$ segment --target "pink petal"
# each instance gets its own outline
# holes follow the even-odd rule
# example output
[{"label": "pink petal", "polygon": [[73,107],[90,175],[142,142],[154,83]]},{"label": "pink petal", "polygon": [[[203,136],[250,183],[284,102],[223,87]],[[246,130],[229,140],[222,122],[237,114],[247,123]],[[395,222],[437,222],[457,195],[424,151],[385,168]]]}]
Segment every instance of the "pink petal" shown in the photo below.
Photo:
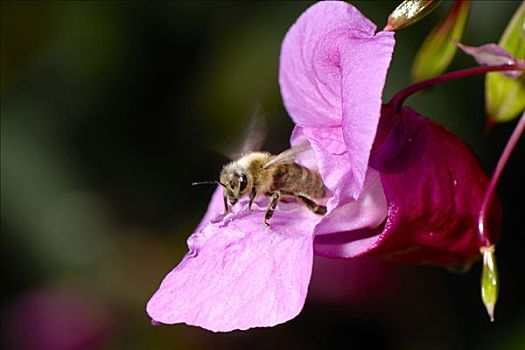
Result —
[{"label": "pink petal", "polygon": [[[323,45],[326,37],[335,31],[345,30],[350,31],[357,36],[366,37],[372,37],[376,27],[354,7],[343,2],[319,2],[307,9],[290,29],[284,39],[281,51],[280,78],[281,89],[284,101],[288,111],[297,124],[307,126],[340,126],[342,115],[340,70],[337,66],[338,61],[337,52],[332,52],[334,56],[330,56],[328,51],[325,55],[317,48]],[[347,38],[346,44],[353,45],[352,38]]]},{"label": "pink petal", "polygon": [[[351,194],[346,191],[352,178],[347,176],[352,166],[346,158],[346,151],[342,154],[332,154],[326,151],[338,146],[342,141],[342,136],[340,132],[334,132],[324,140],[322,138],[323,134],[318,138],[314,131],[308,139],[306,135],[312,128],[296,126],[292,134],[292,144],[301,144],[310,141],[314,152],[305,155],[297,160],[302,164],[310,168],[316,168],[320,171],[323,181],[333,196],[329,196],[327,203],[328,211],[316,228],[315,235],[330,234],[336,232],[378,227],[387,217],[387,208],[386,201],[378,172],[369,168],[361,194],[357,200],[352,199]],[[339,142],[335,139],[335,135],[339,135]]]},{"label": "pink petal", "polygon": [[[340,204],[353,200],[353,194],[350,190],[350,184],[355,182],[352,171],[353,167],[348,158],[348,154],[345,149],[341,128],[322,128],[304,127],[296,126],[293,131],[291,138],[291,144],[295,145],[309,142],[314,151],[316,160],[315,163],[325,185],[334,194],[334,206]],[[327,133],[331,134],[328,138]]]},{"label": "pink petal", "polygon": [[305,208],[294,203],[280,203],[270,222],[271,226],[267,228],[263,223],[263,215],[266,208],[256,206],[252,214],[245,208],[246,200],[236,205],[237,212],[216,219],[191,236],[188,242],[190,250],[182,262],[172,271],[166,277],[147,305],[147,312],[154,321],[167,324],[184,323],[222,332],[238,329],[273,326],[293,318],[302,310],[311,276],[313,253],[313,230],[320,217],[313,214]]},{"label": "pink petal", "polygon": [[[510,53],[505,49],[497,44],[491,43],[476,47],[464,45],[456,41],[456,45],[465,53],[473,57],[479,65],[509,65],[516,64],[524,60],[518,60]],[[516,70],[518,71],[506,71],[500,73],[513,78],[518,78],[523,72]]]},{"label": "pink petal", "polygon": [[317,226],[315,232],[316,236],[341,232],[370,228],[375,228],[384,222],[387,216],[387,204],[379,173],[373,169],[369,168],[365,181],[362,193],[358,199],[341,205],[334,206],[331,199],[328,202],[328,208],[330,209]]},{"label": "pink petal", "polygon": [[469,46],[456,42],[456,44],[462,51],[471,56],[481,65],[510,65],[515,63],[514,57],[506,50],[498,45],[493,43],[487,44],[477,47]]},{"label": "pink petal", "polygon": [[[353,198],[357,198],[362,187],[368,166],[368,159],[380,114],[381,96],[394,45],[393,32],[381,32],[374,36],[375,26],[354,7],[344,2],[320,2],[306,10],[288,32],[282,45],[279,81],[285,106],[296,124],[305,128],[306,136],[318,135],[310,142],[319,149],[323,148],[327,154],[341,155],[345,147],[348,153],[344,157],[352,166],[346,177],[350,179],[346,186],[346,190]],[[322,135],[330,131],[337,133],[332,139]],[[343,148],[333,143],[333,139],[340,139],[341,134],[344,139],[336,141],[346,146]],[[332,143],[328,149],[324,147],[326,142]]]},{"label": "pink petal", "polygon": [[[378,135],[371,159],[371,166],[380,172],[388,208],[388,215],[385,224],[375,229],[356,230],[316,236],[315,253],[330,257],[350,257],[368,254],[402,262],[414,263],[465,264],[478,257],[480,244],[477,234],[477,218],[488,179],[475,156],[461,140],[438,125],[407,107],[403,109],[402,114],[396,114],[385,105],[378,131]],[[490,210],[489,231],[493,234],[492,241],[499,232],[500,222],[500,204],[495,202]]]},{"label": "pink petal", "polygon": [[356,183],[353,187],[354,199],[358,196],[363,184],[368,166],[369,157],[379,121],[382,101],[381,99],[387,71],[389,67],[394,45],[393,32],[380,32],[374,37],[361,40],[358,47],[350,49],[342,66],[343,82],[344,87],[343,92],[343,115],[343,134],[351,162],[354,166],[353,171]]}]

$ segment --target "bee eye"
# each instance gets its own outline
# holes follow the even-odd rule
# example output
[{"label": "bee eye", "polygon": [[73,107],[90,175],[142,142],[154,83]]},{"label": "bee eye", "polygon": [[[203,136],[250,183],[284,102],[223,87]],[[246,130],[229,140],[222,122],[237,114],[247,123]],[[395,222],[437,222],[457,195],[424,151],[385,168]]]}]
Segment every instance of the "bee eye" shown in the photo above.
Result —
[{"label": "bee eye", "polygon": [[245,174],[242,174],[239,178],[240,188],[240,192],[241,192],[246,188],[247,184],[247,178]]}]

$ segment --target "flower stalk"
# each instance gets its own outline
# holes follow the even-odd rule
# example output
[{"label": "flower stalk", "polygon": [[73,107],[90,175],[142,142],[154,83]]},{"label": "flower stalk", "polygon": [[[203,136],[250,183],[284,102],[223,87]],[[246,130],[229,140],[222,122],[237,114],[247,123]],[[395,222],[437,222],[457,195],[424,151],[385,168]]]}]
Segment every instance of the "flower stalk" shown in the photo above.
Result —
[{"label": "flower stalk", "polygon": [[480,247],[480,252],[483,258],[483,265],[481,281],[481,294],[483,302],[485,305],[491,321],[494,322],[494,309],[498,297],[499,285],[498,274],[495,255],[495,245],[491,243],[485,228],[490,204],[494,195],[497,184],[510,156],[522,134],[525,128],[525,112],[524,112],[514,130],[506,145],[498,162],[495,170],[491,178],[482,203],[478,220],[478,229],[479,239],[487,245]]},{"label": "flower stalk", "polygon": [[490,72],[505,71],[518,71],[525,72],[525,64],[520,62],[510,65],[488,66],[479,66],[456,71],[451,72],[413,84],[401,90],[392,98],[388,104],[391,106],[394,111],[399,112],[405,100],[412,95],[420,91],[438,84],[447,82],[476,75],[485,74]]},{"label": "flower stalk", "polygon": [[484,197],[480,211],[478,222],[479,239],[483,242],[485,246],[490,246],[492,242],[491,243],[486,230],[487,218],[490,204],[494,195],[499,179],[505,167],[510,156],[522,134],[525,128],[525,113],[523,113],[504,149],[497,164],[486,191]]}]

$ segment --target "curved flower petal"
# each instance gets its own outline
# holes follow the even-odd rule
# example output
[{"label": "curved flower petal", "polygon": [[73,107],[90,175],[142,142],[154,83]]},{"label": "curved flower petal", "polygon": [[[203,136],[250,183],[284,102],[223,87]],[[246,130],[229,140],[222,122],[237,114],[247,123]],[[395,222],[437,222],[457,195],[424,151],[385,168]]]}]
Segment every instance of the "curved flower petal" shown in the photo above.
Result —
[{"label": "curved flower petal", "polygon": [[343,84],[346,88],[343,94],[343,133],[350,161],[354,165],[353,174],[356,182],[353,192],[356,199],[361,190],[366,174],[370,153],[379,121],[382,101],[382,93],[395,42],[392,32],[381,32],[372,38],[364,39],[358,42],[359,46],[349,52],[342,66]]},{"label": "curved flower petal", "polygon": [[[351,45],[360,38],[369,38],[373,36],[376,28],[374,24],[365,17],[354,7],[344,2],[333,2],[319,2],[307,9],[298,19],[288,32],[282,44],[279,80],[285,106],[296,124],[304,126],[340,126],[342,116],[341,71],[338,65],[341,61],[338,50]],[[338,42],[329,43],[324,42],[329,38]]]},{"label": "curved flower petal", "polygon": [[[458,42],[454,43],[465,53],[473,57],[479,65],[510,65],[523,63],[524,59],[518,60],[509,52],[505,48],[493,43],[485,44],[478,47],[468,46]],[[500,74],[516,79],[524,72],[517,70],[515,71],[502,71]]]},{"label": "curved flower petal", "polygon": [[369,167],[362,193],[358,199],[336,207],[332,209],[330,200],[328,203],[329,211],[317,226],[315,230],[315,235],[333,234],[331,233],[364,229],[369,228],[375,228],[382,224],[387,216],[387,204],[379,173],[375,170]]},{"label": "curved flower petal", "polygon": [[[353,200],[352,195],[353,194],[350,190],[351,186],[354,182],[352,171],[353,166],[349,161],[347,156],[346,147],[343,140],[341,128],[329,128],[315,129],[304,127],[296,126],[292,132],[291,141],[292,145],[302,144],[306,142],[310,143],[315,155],[315,161],[307,165],[310,168],[316,167],[320,173],[325,185],[334,196],[331,207]],[[342,147],[343,151],[338,154]]]},{"label": "curved flower petal", "polygon": [[[314,149],[323,150],[324,163],[340,162],[337,156],[343,156],[352,166],[346,176],[351,180],[344,186],[352,198],[357,198],[363,185],[368,165],[369,153],[373,142],[380,113],[381,96],[395,41],[392,32],[381,32],[375,35],[376,26],[352,6],[343,2],[320,2],[306,10],[288,32],[282,44],[279,80],[284,103],[294,122],[303,128]],[[327,133],[334,135],[327,138]]]},{"label": "curved flower petal", "polygon": [[313,228],[321,218],[303,207],[281,202],[272,219],[270,228],[263,224],[264,207],[257,207],[251,214],[245,207],[246,201],[238,204],[239,212],[217,217],[188,239],[190,250],[181,263],[167,275],[159,288],[147,305],[147,312],[155,322],[170,324],[182,322],[215,331],[229,331],[237,329],[272,326],[294,318],[303,307],[311,275],[313,254]]},{"label": "curved flower petal", "polygon": [[483,65],[511,65],[516,63],[516,60],[511,53],[510,53],[502,47],[496,44],[492,43],[486,44],[478,47],[468,46],[463,44],[459,42],[454,43],[465,53],[471,56],[475,59],[478,64]]},{"label": "curved flower petal", "polygon": [[[313,142],[314,153],[305,154],[296,160],[309,168],[316,168],[321,174],[325,184],[333,195],[327,201],[328,212],[317,226],[315,231],[316,235],[367,228],[375,228],[383,222],[387,214],[386,200],[378,172],[370,168],[368,169],[362,192],[357,200],[353,200],[347,191],[348,185],[353,179],[347,176],[352,166],[344,155],[331,157],[326,157],[326,148],[320,147]],[[305,128],[296,126],[293,131],[291,139],[291,144],[302,144],[315,139],[306,137]],[[338,133],[334,132],[328,139],[334,139]],[[330,158],[332,162],[327,161]]]},{"label": "curved flower petal", "polygon": [[[370,165],[380,173],[388,207],[388,215],[385,224],[373,230],[357,230],[315,237],[315,253],[330,257],[350,257],[368,254],[402,262],[416,263],[465,264],[478,257],[481,243],[477,236],[477,218],[488,181],[477,160],[468,147],[458,138],[427,118],[422,117],[406,106],[399,115],[388,107],[384,106]],[[500,214],[499,202],[495,201],[491,207],[489,223],[490,231],[495,235],[499,232]]]}]

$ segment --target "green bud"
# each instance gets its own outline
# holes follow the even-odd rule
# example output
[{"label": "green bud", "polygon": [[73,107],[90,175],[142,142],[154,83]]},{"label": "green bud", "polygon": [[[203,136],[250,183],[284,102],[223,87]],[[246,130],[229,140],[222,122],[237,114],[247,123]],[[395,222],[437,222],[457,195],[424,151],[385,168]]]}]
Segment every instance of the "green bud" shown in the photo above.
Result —
[{"label": "green bud", "polygon": [[470,1],[464,0],[457,0],[454,5],[447,14],[433,29],[427,36],[417,53],[412,68],[412,76],[414,81],[419,81],[431,78],[442,74],[448,67],[453,58],[457,48],[454,41],[461,41],[467,21],[470,8]]},{"label": "green bud", "polygon": [[494,322],[494,309],[497,301],[499,288],[498,274],[494,252],[496,247],[492,245],[488,247],[481,247],[480,252],[483,257],[483,264],[481,282],[481,295],[491,321]]},{"label": "green bud", "polygon": [[405,0],[389,15],[387,24],[383,30],[395,30],[407,27],[422,19],[433,11],[442,0]]},{"label": "green bud", "polygon": [[[490,73],[486,75],[485,86],[486,110],[490,119],[497,122],[509,121],[520,115],[525,106],[525,78],[523,75],[518,79],[513,79],[498,73]],[[525,53],[525,2],[523,2],[514,15],[507,26],[499,42],[499,46],[504,48],[518,60],[524,59]]]}]

